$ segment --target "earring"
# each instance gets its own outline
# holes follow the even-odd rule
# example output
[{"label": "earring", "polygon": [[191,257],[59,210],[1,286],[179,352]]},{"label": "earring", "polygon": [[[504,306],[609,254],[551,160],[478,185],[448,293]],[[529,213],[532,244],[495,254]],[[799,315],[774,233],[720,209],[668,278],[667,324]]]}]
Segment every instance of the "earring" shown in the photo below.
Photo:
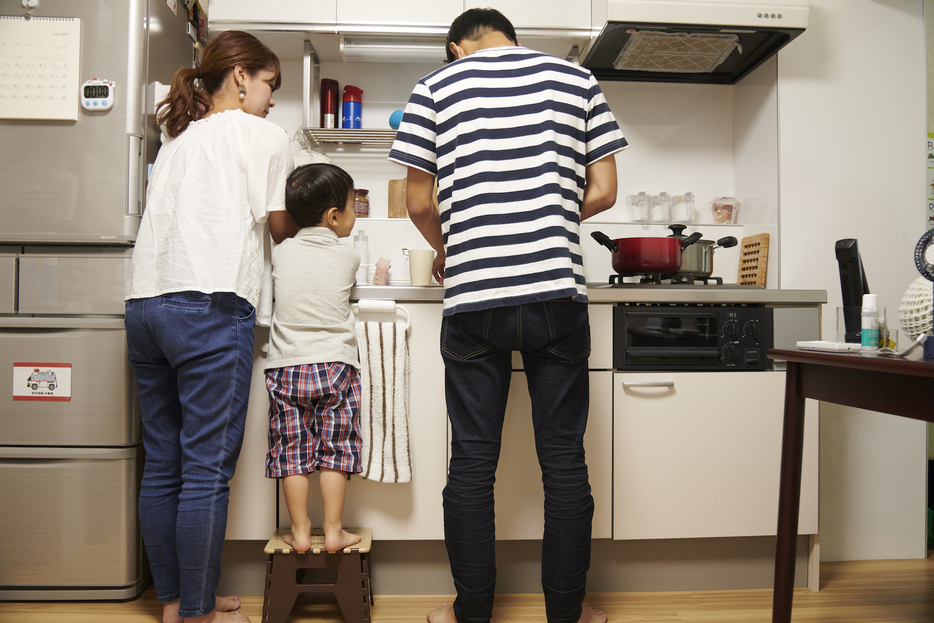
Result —
[{"label": "earring", "polygon": [[246,88],[245,86],[242,82],[239,86],[239,98],[240,100],[244,100],[246,95]]}]

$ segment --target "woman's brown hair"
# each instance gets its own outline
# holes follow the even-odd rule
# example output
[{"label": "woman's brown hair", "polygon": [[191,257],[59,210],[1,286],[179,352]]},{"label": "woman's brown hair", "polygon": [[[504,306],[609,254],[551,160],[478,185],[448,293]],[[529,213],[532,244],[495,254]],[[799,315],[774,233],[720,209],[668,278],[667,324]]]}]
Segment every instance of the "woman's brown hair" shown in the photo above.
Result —
[{"label": "woman's brown hair", "polygon": [[[159,125],[164,125],[170,137],[175,138],[183,132],[191,122],[202,118],[212,104],[213,96],[219,92],[229,72],[240,65],[252,76],[263,70],[272,70],[276,73],[273,92],[281,86],[280,62],[277,56],[254,36],[241,31],[224,31],[207,44],[198,68],[181,68],[172,77],[169,95],[157,105],[156,120]],[[196,86],[196,81],[200,77],[201,87]]]}]

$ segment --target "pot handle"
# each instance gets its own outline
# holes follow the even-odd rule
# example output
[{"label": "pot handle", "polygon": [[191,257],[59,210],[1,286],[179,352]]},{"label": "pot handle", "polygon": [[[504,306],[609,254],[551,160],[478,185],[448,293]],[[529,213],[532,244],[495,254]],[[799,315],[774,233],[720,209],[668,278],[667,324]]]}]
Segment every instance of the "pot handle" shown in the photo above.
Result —
[{"label": "pot handle", "polygon": [[695,232],[681,242],[681,247],[682,251],[702,238],[702,233],[698,232]]},{"label": "pot handle", "polygon": [[602,232],[598,231],[595,231],[590,234],[597,242],[603,246],[607,247],[610,251],[614,252],[618,252],[618,246],[615,242]]},{"label": "pot handle", "polygon": [[738,240],[732,236],[728,236],[720,239],[716,241],[716,246],[723,248],[729,248],[734,247],[738,244]]}]

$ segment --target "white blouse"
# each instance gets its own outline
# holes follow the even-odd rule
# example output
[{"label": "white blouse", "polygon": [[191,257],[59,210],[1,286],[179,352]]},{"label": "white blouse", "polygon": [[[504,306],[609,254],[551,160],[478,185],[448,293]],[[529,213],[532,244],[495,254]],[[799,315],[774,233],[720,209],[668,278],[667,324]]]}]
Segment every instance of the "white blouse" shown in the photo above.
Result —
[{"label": "white blouse", "polygon": [[265,119],[232,109],[192,122],[184,132],[161,147],[155,162],[147,193],[147,202],[126,280],[125,299],[148,298],[168,293],[191,290],[206,293],[233,292],[255,306],[259,305],[268,236],[266,222],[270,212],[285,209],[285,181],[293,168],[290,141],[284,130]]}]

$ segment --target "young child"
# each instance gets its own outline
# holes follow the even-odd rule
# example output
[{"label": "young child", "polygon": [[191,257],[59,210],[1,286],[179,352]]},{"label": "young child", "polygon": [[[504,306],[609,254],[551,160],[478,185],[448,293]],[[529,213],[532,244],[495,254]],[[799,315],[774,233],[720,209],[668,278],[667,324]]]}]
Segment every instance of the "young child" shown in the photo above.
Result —
[{"label": "young child", "polygon": [[347,474],[361,472],[361,443],[358,413],[360,387],[354,321],[349,298],[361,258],[357,250],[338,239],[348,237],[355,223],[352,177],[340,168],[329,164],[312,164],[295,168],[286,183],[286,208],[301,229],[296,235],[275,247],[272,254],[275,305],[272,317],[265,382],[270,395],[269,449],[266,461],[266,477],[282,479],[292,532],[283,539],[300,553],[310,549],[311,523],[307,512],[308,474],[319,470],[324,516],[325,548],[332,553],[361,541],[361,537],[342,530],[342,514]]}]

